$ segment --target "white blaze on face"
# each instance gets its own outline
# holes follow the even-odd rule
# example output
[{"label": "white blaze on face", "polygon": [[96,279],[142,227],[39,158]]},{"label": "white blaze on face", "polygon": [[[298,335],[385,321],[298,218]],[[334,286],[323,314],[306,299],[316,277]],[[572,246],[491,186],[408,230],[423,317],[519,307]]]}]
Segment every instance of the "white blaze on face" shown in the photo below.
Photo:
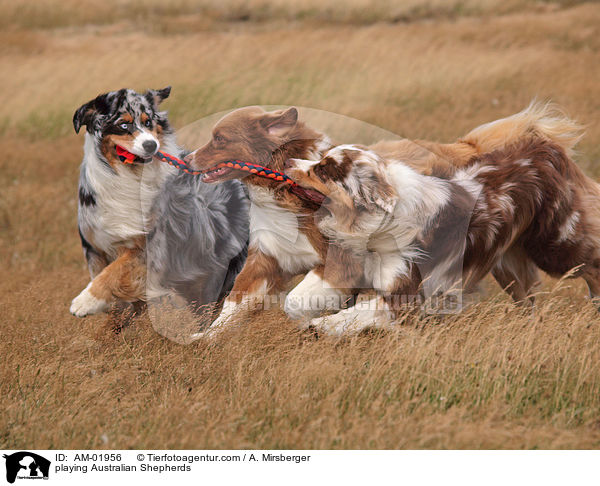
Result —
[{"label": "white blaze on face", "polygon": [[156,143],[157,149],[161,146],[157,138],[151,133],[147,131],[143,130],[134,138],[131,151],[135,154],[143,157],[149,155],[145,148],[143,146],[145,142],[152,141]]}]

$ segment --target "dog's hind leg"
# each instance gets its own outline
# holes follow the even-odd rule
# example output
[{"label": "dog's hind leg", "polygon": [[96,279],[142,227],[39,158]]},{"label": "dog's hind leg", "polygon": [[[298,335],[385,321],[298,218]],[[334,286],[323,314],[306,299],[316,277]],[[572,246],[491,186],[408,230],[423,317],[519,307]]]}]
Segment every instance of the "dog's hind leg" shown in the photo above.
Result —
[{"label": "dog's hind leg", "polygon": [[535,297],[531,294],[540,281],[538,268],[534,262],[528,257],[523,249],[519,246],[513,246],[505,252],[492,269],[492,274],[498,283],[514,300],[517,304],[528,306],[533,306],[535,302]]},{"label": "dog's hind leg", "polygon": [[143,251],[139,248],[124,248],[116,259],[102,270],[72,302],[69,312],[78,317],[82,317],[107,311],[113,302],[120,300],[128,302],[134,302],[145,299],[146,289],[146,264],[143,257]]}]

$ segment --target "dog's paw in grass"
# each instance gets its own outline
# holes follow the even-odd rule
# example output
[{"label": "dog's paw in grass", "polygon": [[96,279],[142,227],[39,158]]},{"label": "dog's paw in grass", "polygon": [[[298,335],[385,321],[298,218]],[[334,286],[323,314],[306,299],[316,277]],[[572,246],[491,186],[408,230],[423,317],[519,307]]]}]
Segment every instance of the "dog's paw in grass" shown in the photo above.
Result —
[{"label": "dog's paw in grass", "polygon": [[109,306],[108,302],[93,296],[89,289],[90,285],[87,286],[72,302],[70,308],[70,313],[77,317],[84,317],[88,315],[96,314],[108,310]]}]

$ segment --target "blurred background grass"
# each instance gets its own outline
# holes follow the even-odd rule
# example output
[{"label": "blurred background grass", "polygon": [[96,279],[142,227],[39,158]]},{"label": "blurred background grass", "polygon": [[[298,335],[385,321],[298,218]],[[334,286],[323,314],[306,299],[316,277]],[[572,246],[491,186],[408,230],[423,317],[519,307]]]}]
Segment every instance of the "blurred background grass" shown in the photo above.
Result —
[{"label": "blurred background grass", "polygon": [[[205,116],[249,104],[295,105],[335,112],[368,122],[403,136],[450,142],[476,125],[520,110],[534,97],[553,100],[589,128],[577,160],[589,175],[600,177],[600,6],[595,2],[512,0],[410,0],[405,2],[354,0],[145,1],[0,0],[0,281],[0,316],[4,331],[0,344],[0,407],[0,447],[20,448],[83,447],[467,447],[600,447],[600,322],[578,281],[542,297],[535,320],[516,311],[496,287],[480,306],[440,327],[426,322],[423,329],[402,328],[396,336],[341,342],[303,340],[281,315],[254,321],[213,348],[175,345],[157,336],[144,319],[117,338],[107,332],[101,316],[78,321],[67,313],[70,301],[88,281],[76,229],[76,191],[82,141],[71,129],[74,109],[100,93],[128,86],[139,90],[173,85],[172,97],[163,104],[177,129]],[[42,432],[31,423],[56,423],[57,427]]]},{"label": "blurred background grass", "polygon": [[534,0],[408,0],[400,2],[392,0],[349,0],[342,2],[331,0],[300,0],[293,2],[282,0],[228,0],[224,2],[217,0],[106,0],[102,1],[96,0],[42,0],[18,2],[3,0],[0,4],[3,14],[0,26],[9,27],[50,29],[85,25],[107,25],[127,19],[141,28],[149,28],[169,33],[168,23],[177,20],[189,23],[198,20],[193,16],[201,16],[205,26],[221,22],[250,22],[297,21],[326,24],[342,24],[365,25],[378,22],[410,22],[425,19],[450,19],[466,16],[496,15],[538,8],[546,4],[564,7],[584,3],[580,0],[546,0],[542,2]]},{"label": "blurred background grass", "polygon": [[597,5],[574,2],[414,0],[404,2],[353,0],[349,2],[306,0],[295,2],[253,0],[224,2],[180,0],[175,2],[73,1],[48,0],[15,2],[1,1],[0,57],[5,74],[0,95],[0,134],[9,132],[29,138],[56,138],[70,133],[69,119],[73,109],[96,94],[125,85],[141,89],[171,83],[175,89],[167,107],[175,124],[183,125],[205,115],[248,104],[297,104],[351,115],[407,136],[453,138],[478,123],[520,109],[534,96],[554,99],[585,121],[596,106],[595,88],[598,71],[597,53],[599,46]]}]

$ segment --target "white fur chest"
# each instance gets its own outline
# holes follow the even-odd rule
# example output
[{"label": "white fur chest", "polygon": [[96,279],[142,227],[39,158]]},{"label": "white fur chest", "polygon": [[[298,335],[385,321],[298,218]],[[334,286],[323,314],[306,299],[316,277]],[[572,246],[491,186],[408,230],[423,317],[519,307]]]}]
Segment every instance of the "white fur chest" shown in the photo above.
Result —
[{"label": "white fur chest", "polygon": [[251,204],[250,209],[250,245],[256,247],[262,252],[275,258],[284,271],[292,273],[300,273],[310,269],[320,262],[320,258],[304,233],[300,231],[297,217],[292,212],[280,207],[276,202],[269,190],[255,187],[249,187]]},{"label": "white fur chest", "polygon": [[127,245],[132,239],[146,234],[150,221],[153,202],[163,186],[169,167],[155,160],[143,166],[142,170],[136,173],[126,166],[116,166],[114,171],[100,160],[95,152],[93,139],[86,134],[85,157],[82,171],[85,171],[84,178],[90,191],[94,195],[95,205],[79,207],[79,222],[80,228],[85,237],[90,239],[95,247],[114,257],[115,247],[123,244]]}]

